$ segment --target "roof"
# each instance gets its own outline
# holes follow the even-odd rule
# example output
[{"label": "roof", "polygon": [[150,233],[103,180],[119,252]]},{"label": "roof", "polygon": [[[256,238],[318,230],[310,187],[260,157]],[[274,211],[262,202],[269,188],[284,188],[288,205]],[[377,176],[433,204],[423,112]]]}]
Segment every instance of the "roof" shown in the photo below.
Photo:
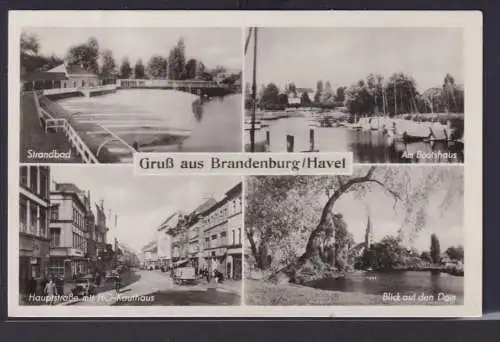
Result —
[{"label": "roof", "polygon": [[91,71],[84,68],[80,66],[76,65],[71,65],[73,66],[66,66],[66,70],[68,75],[92,75],[97,76],[96,74]]},{"label": "roof", "polygon": [[218,202],[212,197],[211,197],[195,209],[194,208],[193,213],[201,213],[207,210],[216,204]]},{"label": "roof", "polygon": [[79,65],[68,65],[62,64],[60,65],[55,67],[47,71],[50,73],[63,73],[67,76],[76,75],[88,75],[97,76],[95,73]]},{"label": "roof", "polygon": [[305,92],[309,93],[314,92],[314,90],[310,88],[296,88],[296,91],[300,93],[304,93]]},{"label": "roof", "polygon": [[57,192],[65,192],[81,194],[81,191],[75,184],[71,183],[57,183],[55,187]]},{"label": "roof", "polygon": [[23,77],[23,81],[29,82],[38,81],[50,81],[67,80],[66,74],[63,72],[57,72],[37,71],[39,72],[34,72],[26,75]]}]

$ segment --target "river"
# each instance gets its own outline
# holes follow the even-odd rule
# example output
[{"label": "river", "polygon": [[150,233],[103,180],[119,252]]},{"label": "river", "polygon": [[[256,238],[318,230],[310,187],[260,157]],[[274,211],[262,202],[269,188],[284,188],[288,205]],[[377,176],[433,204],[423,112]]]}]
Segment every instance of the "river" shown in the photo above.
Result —
[{"label": "river", "polygon": [[[199,101],[199,97],[192,94],[173,90],[153,89],[123,89],[111,94],[92,97],[75,97],[57,101],[62,107],[72,113],[78,113],[71,117],[76,126],[83,129],[87,135],[99,143],[110,137],[108,130],[112,132],[130,145],[138,145],[140,151],[149,152],[178,151],[178,144],[182,141],[182,151],[189,152],[240,152],[242,148],[242,132],[241,95],[237,94],[209,100],[198,106],[192,104]],[[125,155],[130,153],[123,145],[115,142],[105,145],[112,153]]]},{"label": "river", "polygon": [[[365,131],[355,130],[343,127],[314,127],[315,133],[315,148],[321,152],[352,152],[355,163],[384,163],[388,162],[395,163],[463,163],[463,149],[444,142],[418,142],[406,144],[394,141],[386,136],[380,131],[369,130]],[[261,121],[269,126],[256,131],[256,143],[264,142],[266,138],[266,131],[269,131],[270,139],[269,152],[285,152],[287,148],[286,135],[294,135],[294,152],[309,151],[309,131],[312,127],[313,122],[311,118],[303,117],[290,117],[271,121]],[[245,145],[249,145],[249,132],[245,130]]]},{"label": "river", "polygon": [[[450,304],[462,304],[464,291],[464,277],[457,277],[445,273],[437,274],[433,274],[429,272],[405,271],[398,271],[394,272],[356,272],[347,274],[345,278],[327,279],[318,280],[308,285],[313,287],[328,290],[346,292],[353,292],[378,295],[384,296],[386,294],[387,301],[398,302],[397,294],[399,294],[399,302],[409,302],[421,304],[440,302]],[[417,294],[414,302],[411,296]],[[389,300],[388,293],[393,294]]]}]

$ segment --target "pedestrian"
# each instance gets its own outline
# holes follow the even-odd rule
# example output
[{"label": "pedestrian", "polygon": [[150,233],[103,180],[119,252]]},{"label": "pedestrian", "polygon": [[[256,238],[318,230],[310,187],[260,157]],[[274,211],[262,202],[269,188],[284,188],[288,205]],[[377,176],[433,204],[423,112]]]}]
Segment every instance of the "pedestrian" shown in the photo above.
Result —
[{"label": "pedestrian", "polygon": [[56,286],[57,294],[60,295],[64,295],[64,281],[63,277],[59,276],[56,279]]},{"label": "pedestrian", "polygon": [[55,298],[54,297],[57,293],[56,285],[52,278],[50,278],[50,279],[46,285],[44,290],[45,294],[47,297],[47,301],[50,303],[52,303]]}]

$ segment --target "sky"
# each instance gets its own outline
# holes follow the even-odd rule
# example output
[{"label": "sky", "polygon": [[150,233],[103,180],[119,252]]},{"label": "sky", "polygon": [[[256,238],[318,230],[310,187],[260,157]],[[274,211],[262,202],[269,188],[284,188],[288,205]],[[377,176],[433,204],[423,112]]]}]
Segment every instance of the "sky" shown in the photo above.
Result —
[{"label": "sky", "polygon": [[[61,182],[71,182],[84,191],[90,190],[92,203],[98,203],[103,199],[106,216],[111,211],[112,220],[107,221],[110,229],[107,238],[109,244],[116,238],[139,253],[141,248],[156,237],[156,231],[160,224],[171,214],[178,210],[188,212],[196,208],[211,196],[218,200],[224,197],[225,192],[241,181],[241,177],[223,176],[181,176],[177,177],[159,176],[134,176],[132,167],[116,165],[102,167],[91,167],[51,166],[51,175],[52,181]],[[115,213],[118,217],[116,228],[114,224],[114,219]]]},{"label": "sky", "polygon": [[180,37],[184,38],[186,49],[186,59],[195,58],[202,61],[207,68],[213,68],[218,65],[222,65],[228,68],[242,70],[242,31],[238,28],[108,28],[39,27],[24,29],[28,33],[32,33],[38,36],[41,47],[40,53],[46,55],[54,54],[60,57],[64,57],[71,46],[77,45],[87,42],[88,38],[95,37],[99,43],[100,49],[111,49],[118,66],[126,55],[133,65],[140,57],[146,64],[152,55],[157,54],[167,57],[171,48],[175,46]]},{"label": "sky", "polygon": [[[282,90],[285,84],[292,82],[298,87],[306,87],[315,89],[317,80],[330,81],[334,89],[340,86],[348,86],[372,73],[381,74],[386,79],[396,72],[402,72],[413,77],[417,83],[417,90],[423,91],[429,88],[442,85],[446,73],[450,73],[458,83],[463,83],[463,31],[458,28],[259,28],[257,47],[257,84],[267,84],[274,81]],[[253,50],[253,37],[246,53],[245,68],[245,82],[252,82]]]}]

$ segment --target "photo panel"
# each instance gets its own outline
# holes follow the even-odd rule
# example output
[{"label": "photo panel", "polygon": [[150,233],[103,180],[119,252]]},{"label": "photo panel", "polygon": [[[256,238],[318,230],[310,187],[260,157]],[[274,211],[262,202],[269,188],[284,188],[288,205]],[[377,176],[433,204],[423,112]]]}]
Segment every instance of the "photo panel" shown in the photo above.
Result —
[{"label": "photo panel", "polygon": [[246,178],[245,209],[245,305],[281,306],[338,305],[464,305],[464,244],[464,175],[462,166],[378,166],[356,166],[352,176],[255,176]]},{"label": "photo panel", "polygon": [[131,168],[115,167],[112,172],[103,167],[72,167],[57,165],[45,166],[20,166],[19,203],[19,277],[18,290],[11,289],[11,295],[18,294],[21,306],[100,306],[228,306],[241,304],[242,276],[242,183],[240,177],[135,177]]},{"label": "photo panel", "polygon": [[22,27],[20,35],[20,161],[30,163],[130,163],[134,152],[241,152],[241,112],[242,36],[240,28],[162,27],[103,27]]},{"label": "photo panel", "polygon": [[354,163],[464,163],[464,106],[463,29],[458,27],[255,27],[247,29],[247,41],[245,55],[245,151],[250,152],[353,152]]}]

